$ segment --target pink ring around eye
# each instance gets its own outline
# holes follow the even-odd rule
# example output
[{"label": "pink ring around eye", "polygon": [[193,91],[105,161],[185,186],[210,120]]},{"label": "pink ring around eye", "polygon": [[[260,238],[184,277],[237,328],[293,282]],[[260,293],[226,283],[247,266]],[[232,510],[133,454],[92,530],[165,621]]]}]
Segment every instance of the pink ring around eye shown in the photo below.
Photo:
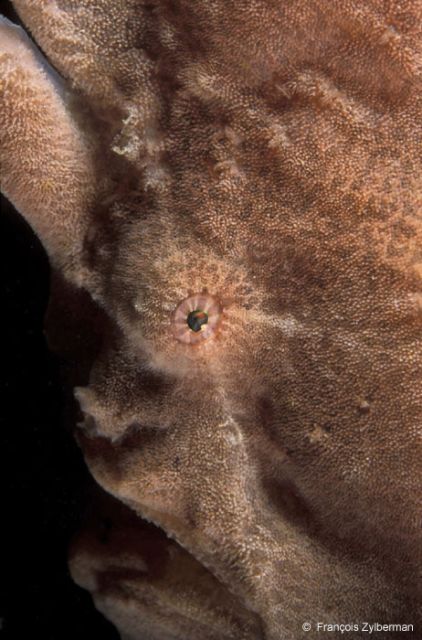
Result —
[{"label": "pink ring around eye", "polygon": [[[216,298],[203,291],[202,293],[194,294],[186,298],[178,305],[173,314],[172,319],[172,329],[174,337],[181,342],[189,344],[196,344],[209,338],[214,335],[221,321],[222,307]],[[196,329],[191,328],[192,324],[188,319],[196,312],[201,315],[202,321],[198,323]]]}]

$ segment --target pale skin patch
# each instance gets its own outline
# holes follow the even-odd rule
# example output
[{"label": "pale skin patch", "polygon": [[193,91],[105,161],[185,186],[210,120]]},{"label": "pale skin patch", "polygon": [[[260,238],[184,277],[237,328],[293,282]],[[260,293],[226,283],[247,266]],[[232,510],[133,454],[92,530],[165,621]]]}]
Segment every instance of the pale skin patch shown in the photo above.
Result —
[{"label": "pale skin patch", "polygon": [[323,443],[325,439],[329,437],[328,433],[322,428],[319,426],[315,426],[315,427],[308,435],[309,441],[313,444]]}]

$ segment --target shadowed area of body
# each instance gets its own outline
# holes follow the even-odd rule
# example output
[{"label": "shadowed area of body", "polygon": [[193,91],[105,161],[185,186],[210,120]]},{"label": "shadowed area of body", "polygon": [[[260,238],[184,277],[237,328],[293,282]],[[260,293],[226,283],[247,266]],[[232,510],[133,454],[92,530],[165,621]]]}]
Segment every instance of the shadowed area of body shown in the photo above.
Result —
[{"label": "shadowed area of body", "polygon": [[[421,529],[422,466],[421,457],[422,378],[421,145],[422,6],[420,2],[345,1],[169,2],[41,0],[15,0],[14,6],[45,55],[65,81],[60,92],[22,33],[5,21],[0,22],[0,141],[1,187],[35,229],[75,301],[81,288],[90,294],[101,320],[101,344],[92,364],[89,386],[75,390],[83,416],[76,434],[91,472],[103,489],[126,506],[110,505],[114,542],[95,542],[95,524],[75,542],[70,559],[74,578],[93,593],[96,605],[114,622],[125,640],[304,638],[303,621],[340,622],[365,619],[420,625],[422,548]],[[158,573],[148,567],[149,556],[162,560]],[[51,304],[62,295],[56,286]]]}]

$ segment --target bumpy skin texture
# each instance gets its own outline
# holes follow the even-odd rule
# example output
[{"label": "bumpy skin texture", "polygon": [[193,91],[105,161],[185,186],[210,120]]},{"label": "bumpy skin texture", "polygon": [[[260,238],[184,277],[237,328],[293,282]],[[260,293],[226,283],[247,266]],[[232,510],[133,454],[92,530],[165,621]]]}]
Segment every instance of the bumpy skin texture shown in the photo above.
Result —
[{"label": "bumpy skin texture", "polygon": [[[67,84],[59,90],[15,27],[0,22],[0,138],[1,186],[43,240],[52,262],[72,288],[87,290],[102,314],[102,345],[91,371],[89,385],[75,391],[85,418],[76,434],[96,482],[126,506],[111,506],[114,533],[99,545],[93,529],[76,540],[70,559],[74,579],[92,592],[97,606],[116,624],[124,639],[295,640],[304,636],[302,621],[412,623],[420,637],[422,546],[421,358],[422,264],[421,260],[422,6],[421,1],[200,0],[94,0],[15,0],[14,5],[38,44]],[[183,299],[205,288],[222,303],[224,317],[214,337],[194,345],[176,341],[172,331],[172,312]],[[146,519],[165,531],[171,540],[144,523]],[[148,563],[159,554],[160,571]],[[152,536],[155,555],[145,543]],[[401,637],[395,630],[382,637]]]}]

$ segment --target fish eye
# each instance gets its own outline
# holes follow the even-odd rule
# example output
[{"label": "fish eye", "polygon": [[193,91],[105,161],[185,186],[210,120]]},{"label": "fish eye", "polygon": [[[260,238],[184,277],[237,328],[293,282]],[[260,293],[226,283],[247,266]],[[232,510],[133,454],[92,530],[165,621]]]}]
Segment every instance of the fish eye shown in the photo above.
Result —
[{"label": "fish eye", "polygon": [[191,312],[190,312],[187,318],[187,323],[190,329],[196,332],[201,331],[203,325],[207,324],[208,320],[208,315],[204,310],[197,309]]},{"label": "fish eye", "polygon": [[195,294],[188,297],[181,301],[173,313],[172,322],[173,335],[178,341],[190,344],[194,344],[210,338],[216,333],[220,323],[222,311],[221,305],[216,298],[204,291],[201,293]]}]

